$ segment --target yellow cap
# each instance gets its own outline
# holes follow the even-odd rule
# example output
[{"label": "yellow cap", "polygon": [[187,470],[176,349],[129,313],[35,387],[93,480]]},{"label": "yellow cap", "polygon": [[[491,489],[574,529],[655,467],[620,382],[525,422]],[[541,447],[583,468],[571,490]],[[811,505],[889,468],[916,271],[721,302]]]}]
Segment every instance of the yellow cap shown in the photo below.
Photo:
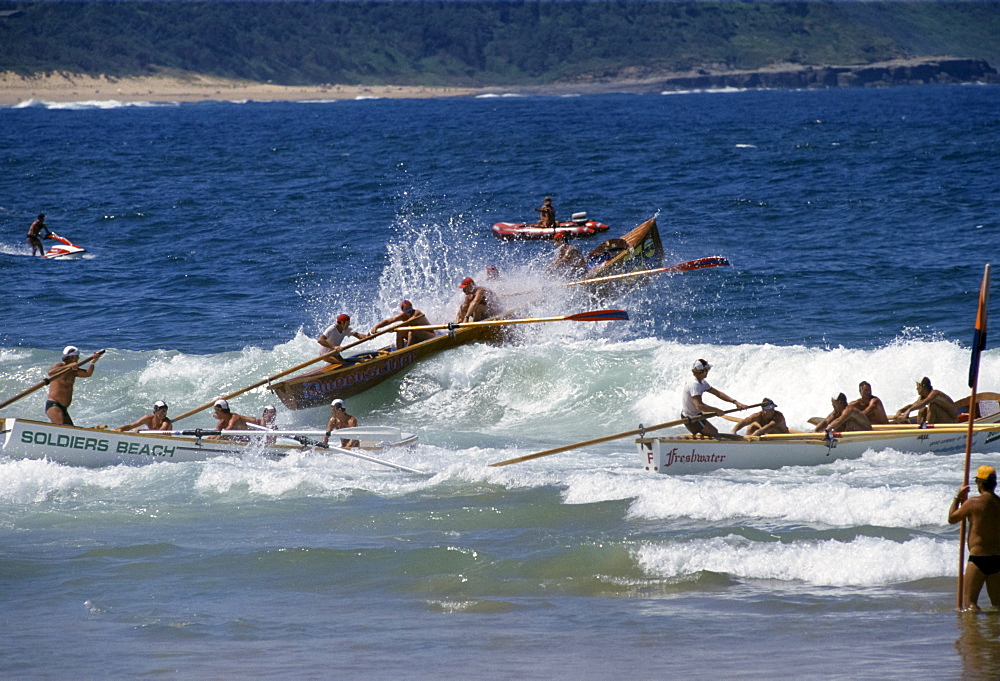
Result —
[{"label": "yellow cap", "polygon": [[995,470],[990,466],[984,466],[979,467],[976,475],[976,479],[981,480],[987,480],[991,476],[996,476]]}]

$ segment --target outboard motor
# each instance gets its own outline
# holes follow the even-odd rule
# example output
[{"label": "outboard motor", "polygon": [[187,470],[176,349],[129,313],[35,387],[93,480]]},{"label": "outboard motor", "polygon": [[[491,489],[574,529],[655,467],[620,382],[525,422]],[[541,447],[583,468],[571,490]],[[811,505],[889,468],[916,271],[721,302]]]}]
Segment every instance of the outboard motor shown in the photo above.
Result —
[{"label": "outboard motor", "polygon": [[580,212],[572,214],[571,219],[574,224],[578,226],[582,226],[586,224],[588,220],[587,212]]}]

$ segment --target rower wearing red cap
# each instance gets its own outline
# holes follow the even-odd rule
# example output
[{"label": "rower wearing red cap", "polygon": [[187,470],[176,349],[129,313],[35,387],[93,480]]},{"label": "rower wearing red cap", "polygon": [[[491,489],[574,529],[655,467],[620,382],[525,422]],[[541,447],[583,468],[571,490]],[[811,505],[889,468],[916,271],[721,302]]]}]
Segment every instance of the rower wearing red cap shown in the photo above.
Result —
[{"label": "rower wearing red cap", "polygon": [[499,314],[501,310],[496,295],[490,290],[476,285],[472,277],[467,277],[458,285],[465,295],[463,302],[459,309],[455,319],[456,324],[468,321],[479,321]]},{"label": "rower wearing red cap", "polygon": [[339,354],[342,349],[344,337],[353,336],[360,340],[366,340],[369,336],[357,333],[350,326],[350,316],[346,314],[340,314],[333,325],[329,326],[316,341],[321,347],[319,352],[320,356],[334,350],[337,354],[325,358],[328,363],[342,363],[343,359]]},{"label": "rower wearing red cap", "polygon": [[[373,336],[380,328],[398,323],[405,326],[426,326],[431,324],[422,311],[415,309],[410,300],[403,300],[400,304],[401,312],[379,322],[369,332]],[[415,331],[399,331],[396,335],[396,348],[400,349],[416,343],[434,338],[435,334],[432,330],[417,330]]]}]

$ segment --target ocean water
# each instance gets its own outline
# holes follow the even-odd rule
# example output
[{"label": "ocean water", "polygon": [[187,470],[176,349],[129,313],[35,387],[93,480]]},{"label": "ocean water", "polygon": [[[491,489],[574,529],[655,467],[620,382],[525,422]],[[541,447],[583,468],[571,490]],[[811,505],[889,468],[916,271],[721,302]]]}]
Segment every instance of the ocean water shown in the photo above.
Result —
[{"label": "ocean water", "polygon": [[[558,316],[611,306],[629,310],[629,322],[524,324],[510,345],[469,345],[421,362],[404,375],[347,401],[362,425],[398,425],[421,436],[416,448],[380,455],[428,473],[413,475],[330,454],[90,469],[0,458],[0,597],[6,625],[0,660],[6,678],[716,679],[959,679],[1000,677],[1000,616],[955,614],[958,531],[945,523],[946,508],[962,477],[962,459],[882,450],[825,466],[673,477],[645,473],[628,438],[498,469],[487,463],[677,418],[679,387],[697,357],[713,362],[712,383],[745,403],[771,397],[795,428],[828,411],[829,397],[867,380],[891,410],[914,399],[914,381],[925,375],[954,398],[965,394],[979,282],[1000,247],[1000,202],[996,188],[1000,87],[930,86],[873,90],[692,93],[661,95],[158,105],[26,103],[0,112],[0,399],[38,382],[66,344],[107,352],[92,378],[79,380],[71,413],[80,425],[118,425],[134,420],[163,398],[175,415],[312,357],[315,337],[342,311],[364,331],[408,297],[435,322],[453,317],[460,279],[500,267],[499,289],[528,316]],[[656,215],[669,262],[724,254],[733,266],[662,277],[619,300],[592,300],[546,277],[552,244],[499,242],[488,231],[494,221],[531,220],[544,195],[552,195],[559,218],[584,210],[619,234]],[[54,231],[88,249],[80,260],[31,259],[24,232],[40,211]],[[278,409],[280,425],[311,428],[325,424],[326,411]],[[0,411],[0,416],[41,418],[44,394],[40,391]],[[979,389],[1000,390],[1000,350],[986,350]],[[275,396],[261,388],[232,401],[240,413],[255,414]],[[1000,466],[999,451],[976,456],[972,463]],[[183,421],[185,428],[213,425],[204,412]]]}]

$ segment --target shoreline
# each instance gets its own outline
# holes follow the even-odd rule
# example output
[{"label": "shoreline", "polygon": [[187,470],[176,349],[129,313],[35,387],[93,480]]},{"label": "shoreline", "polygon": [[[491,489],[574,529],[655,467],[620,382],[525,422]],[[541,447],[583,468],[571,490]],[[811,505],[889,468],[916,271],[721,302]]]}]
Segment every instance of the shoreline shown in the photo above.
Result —
[{"label": "shoreline", "polygon": [[32,100],[53,103],[120,102],[190,103],[204,101],[329,101],[385,98],[394,99],[422,99],[487,95],[553,95],[630,93],[639,94],[688,90],[706,91],[730,89],[834,89],[854,87],[882,87],[944,83],[1000,83],[997,71],[984,61],[943,57],[925,57],[854,66],[806,66],[795,64],[778,64],[752,71],[700,70],[685,72],[643,72],[637,69],[610,71],[546,85],[468,87],[322,84],[306,86],[288,86],[178,72],[135,77],[92,76],[60,72],[21,76],[9,71],[0,72],[0,106],[15,106]]},{"label": "shoreline", "polygon": [[176,102],[187,103],[205,101],[247,101],[353,100],[371,98],[438,98],[479,94],[481,90],[466,88],[411,86],[370,86],[329,84],[308,86],[285,86],[199,75],[171,76],[162,75],[131,77],[90,76],[61,72],[23,76],[8,71],[0,73],[0,106],[14,106],[31,100],[60,103],[85,102]]}]

